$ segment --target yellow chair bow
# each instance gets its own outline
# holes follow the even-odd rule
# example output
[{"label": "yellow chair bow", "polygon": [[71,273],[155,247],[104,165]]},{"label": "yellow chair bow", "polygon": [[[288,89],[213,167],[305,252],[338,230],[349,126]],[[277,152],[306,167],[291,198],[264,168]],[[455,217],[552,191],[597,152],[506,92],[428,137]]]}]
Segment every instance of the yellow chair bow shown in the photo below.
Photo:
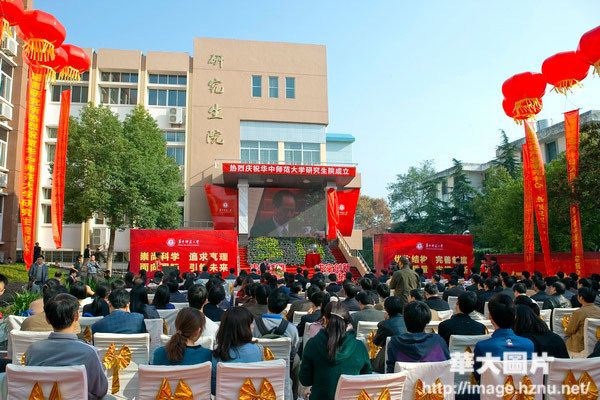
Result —
[{"label": "yellow chair bow", "polygon": [[371,331],[367,337],[367,347],[370,360],[376,358],[377,354],[381,348],[381,347],[374,344],[374,340],[376,332],[377,331]]},{"label": "yellow chair bow", "polygon": [[275,360],[275,357],[272,351],[269,347],[264,347],[263,350],[263,361],[266,361]]},{"label": "yellow chair bow", "polygon": [[572,315],[564,315],[562,318],[561,322],[562,324],[563,330],[566,330],[570,320],[571,316]]},{"label": "yellow chair bow", "polygon": [[21,357],[20,360],[21,364],[24,365],[25,365],[26,359],[26,352],[24,352]]},{"label": "yellow chair bow", "polygon": [[596,337],[599,341],[600,339],[600,328],[599,326],[596,330]]},{"label": "yellow chair bow", "polygon": [[103,358],[103,364],[106,369],[112,369],[112,388],[111,393],[114,394],[120,391],[119,370],[127,367],[131,361],[131,352],[128,346],[123,345],[119,351],[116,351],[116,347],[113,342],[108,348]]},{"label": "yellow chair bow", "polygon": [[[587,372],[583,372],[580,377],[579,381],[575,379],[573,372],[569,370],[563,383],[565,400],[597,400],[599,396],[598,386]],[[577,385],[577,391],[571,389]]]},{"label": "yellow chair bow", "polygon": [[[36,382],[33,387],[28,400],[46,400],[39,382]],[[61,394],[58,388],[58,382],[54,382],[51,392],[47,400],[62,400]]]},{"label": "yellow chair bow", "polygon": [[168,335],[168,325],[166,321],[166,320],[163,319],[163,333],[164,335]]},{"label": "yellow chair bow", "polygon": [[517,389],[514,384],[514,381],[512,375],[506,377],[504,384],[504,393],[502,399],[505,400],[534,400],[535,396],[535,389],[531,380],[528,376],[524,376],[521,381],[520,387]]},{"label": "yellow chair bow", "polygon": [[[382,390],[382,391],[377,399],[378,400],[391,400],[391,395],[388,388],[387,387]],[[358,400],[373,400],[363,388],[360,393],[357,399]]]},{"label": "yellow chair bow", "polygon": [[259,393],[257,393],[253,383],[250,378],[246,378],[239,392],[238,400],[276,400],[276,394],[274,389],[271,383],[265,378],[263,378]]},{"label": "yellow chair bow", "polygon": [[172,394],[171,387],[167,378],[163,378],[163,380],[156,397],[155,400],[193,400],[194,396],[192,390],[183,379],[180,379],[175,390],[175,394]]},{"label": "yellow chair bow", "polygon": [[444,391],[443,384],[440,378],[437,378],[433,386],[427,392],[425,389],[425,385],[421,379],[417,379],[415,386],[414,396],[414,400],[444,400]]},{"label": "yellow chair bow", "polygon": [[89,344],[91,344],[93,339],[92,334],[91,327],[90,325],[86,325],[84,330],[83,337],[84,341]]}]

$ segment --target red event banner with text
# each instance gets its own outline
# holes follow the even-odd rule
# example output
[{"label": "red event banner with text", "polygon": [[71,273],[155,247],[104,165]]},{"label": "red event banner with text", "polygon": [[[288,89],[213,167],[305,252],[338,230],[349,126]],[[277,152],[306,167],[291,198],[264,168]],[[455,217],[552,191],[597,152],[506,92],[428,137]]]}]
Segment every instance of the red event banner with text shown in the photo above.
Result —
[{"label": "red event banner with text", "polygon": [[[579,127],[579,109],[564,113],[565,118],[564,120],[566,147],[566,156],[568,181],[571,186],[571,190],[574,190],[573,184],[578,175],[579,159],[579,138],[580,134]],[[585,272],[584,261],[584,254],[582,234],[581,228],[579,203],[571,200],[570,209],[571,238],[572,244],[572,255],[576,273],[580,276]]]},{"label": "red event banner with text", "polygon": [[231,267],[237,270],[238,242],[238,232],[233,230],[154,230],[130,229],[130,270],[136,274],[141,269],[149,270],[151,277],[156,269],[156,253],[160,253],[162,267],[169,266],[177,267],[181,272],[200,271],[206,265],[211,273],[216,272],[227,273]]},{"label": "red event banner with text", "polygon": [[71,96],[71,90],[64,90],[61,95],[60,113],[54,162],[52,177],[51,204],[51,216],[53,239],[57,249],[62,248],[63,215],[64,213],[64,196],[66,172],[66,160],[68,141],[68,136]]},{"label": "red event banner with text", "polygon": [[339,210],[337,192],[335,188],[330,188],[327,192],[327,240],[334,240],[337,236],[337,232],[339,221]]},{"label": "red event banner with text", "polygon": [[379,273],[383,269],[387,269],[392,261],[399,261],[400,256],[408,256],[412,263],[414,268],[421,267],[426,274],[430,276],[438,269],[452,268],[457,257],[466,267],[466,271],[474,265],[473,242],[473,237],[469,235],[410,234],[376,234],[374,238],[374,260],[376,269]]},{"label": "red event banner with text", "polygon": [[338,229],[343,236],[351,236],[352,234],[357,206],[360,194],[360,188],[356,188],[354,189],[349,189],[337,190],[338,206],[339,212]]},{"label": "red event banner with text", "polygon": [[42,132],[41,133],[44,111],[46,88],[46,69],[34,66],[30,66],[27,92],[25,130],[20,175],[20,193],[19,197],[20,219],[22,229],[23,251],[23,258],[27,268],[33,264],[33,249],[34,245],[39,186],[39,168]]},{"label": "red event banner with text", "polygon": [[524,262],[527,270],[533,271],[534,269],[535,251],[534,224],[534,211],[532,185],[530,159],[527,145],[522,145],[523,163],[524,200]]},{"label": "red event banner with text", "polygon": [[205,184],[205,190],[215,230],[236,230],[238,221],[238,192],[237,188],[230,188],[209,184]]},{"label": "red event banner with text", "polygon": [[548,204],[544,163],[539,143],[531,121],[524,122],[525,132],[525,136],[529,157],[529,170],[532,188],[533,200],[534,207],[540,241],[544,258],[545,274],[549,276],[554,274],[552,267],[549,240],[548,215]]},{"label": "red event banner with text", "polygon": [[222,167],[224,173],[266,174],[286,174],[311,175],[330,176],[353,177],[356,175],[356,167],[342,166],[322,166],[269,164],[230,163],[223,163]]}]

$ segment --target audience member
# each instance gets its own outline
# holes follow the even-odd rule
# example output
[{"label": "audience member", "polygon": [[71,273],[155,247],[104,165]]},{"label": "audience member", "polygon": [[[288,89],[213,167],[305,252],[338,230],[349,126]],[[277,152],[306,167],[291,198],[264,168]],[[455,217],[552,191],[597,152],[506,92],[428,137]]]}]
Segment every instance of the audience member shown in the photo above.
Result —
[{"label": "audience member", "polygon": [[540,317],[539,312],[539,306],[534,301],[527,297],[520,296],[516,301],[514,329],[516,335],[530,339],[533,342],[535,351],[540,357],[545,352],[549,357],[564,358],[570,358],[563,339],[555,333],[551,331],[547,325]]},{"label": "audience member", "polygon": [[450,336],[453,335],[481,335],[486,334],[486,326],[472,319],[470,315],[475,309],[477,298],[476,294],[470,291],[466,291],[459,295],[454,314],[451,318],[440,323],[438,329],[438,333],[446,342],[449,346]]},{"label": "audience member", "polygon": [[312,306],[312,304],[310,300],[310,296],[316,291],[321,290],[316,286],[310,286],[306,291],[306,298],[292,302],[290,308],[287,313],[286,318],[289,322],[293,321],[293,316],[296,311],[305,312],[309,311]]},{"label": "audience member", "polygon": [[376,291],[379,297],[379,302],[375,305],[375,309],[382,311],[384,310],[384,303],[386,298],[390,297],[391,292],[388,285],[384,283],[381,283],[377,285]]},{"label": "audience member", "polygon": [[522,283],[515,283],[513,286],[513,299],[515,299],[519,296],[526,296],[527,298],[527,290],[524,284]]},{"label": "audience member", "polygon": [[531,296],[531,299],[537,302],[543,302],[549,298],[549,296],[546,292],[546,286],[545,282],[541,279],[535,279],[534,277],[533,284],[533,288],[535,292],[536,293]]},{"label": "audience member", "polygon": [[91,303],[84,306],[83,305],[82,316],[87,317],[91,317],[106,316],[110,313],[109,306],[107,301],[108,293],[108,288],[107,284],[98,284],[96,288],[94,296]]},{"label": "audience member", "polygon": [[130,311],[130,294],[124,289],[116,289],[110,293],[108,299],[111,313],[95,323],[91,327],[92,333],[108,333],[129,334],[146,333],[146,328],[144,322],[144,315]]},{"label": "audience member", "polygon": [[442,299],[439,295],[438,289],[436,285],[432,283],[429,283],[425,285],[424,291],[426,300],[425,302],[430,309],[438,311],[446,311],[450,309],[448,302]]},{"label": "audience member", "polygon": [[210,289],[208,293],[208,303],[204,305],[203,311],[204,315],[211,320],[215,322],[220,322],[223,314],[224,310],[219,307],[219,305],[225,298],[225,290],[221,284],[214,284]]},{"label": "audience member", "polygon": [[254,292],[254,296],[256,300],[255,304],[246,303],[242,306],[251,312],[254,317],[257,317],[268,312],[267,302],[270,291],[269,287],[266,285],[257,285]]},{"label": "audience member", "polygon": [[312,307],[307,315],[303,315],[298,326],[298,332],[301,337],[303,336],[306,323],[310,323],[315,322],[321,317],[321,311],[324,306],[330,301],[330,297],[329,293],[321,291],[315,291],[310,298],[311,304],[312,302]]},{"label": "audience member", "polygon": [[385,347],[387,338],[399,335],[407,332],[406,326],[402,314],[404,304],[402,299],[395,296],[390,296],[384,302],[384,306],[386,315],[386,319],[378,323],[377,331],[373,339],[373,343],[381,348],[372,363],[373,369],[374,372],[385,373]]},{"label": "audience member", "polygon": [[303,299],[300,295],[301,290],[302,292],[302,284],[299,282],[294,282],[293,284],[292,282],[290,289],[289,299],[290,304],[293,304],[293,302],[303,300]]},{"label": "audience member", "polygon": [[[45,311],[42,311],[29,317],[24,320],[21,326],[21,331],[44,332],[49,332],[54,330],[53,327],[46,317]],[[67,289],[63,286],[51,284],[45,284],[42,288],[42,300],[44,306],[49,303],[51,299],[58,295],[67,293]],[[76,335],[80,333],[80,326],[78,319],[74,323],[75,331]]]},{"label": "audience member", "polygon": [[355,297],[358,292],[358,287],[354,283],[350,282],[346,282],[343,284],[343,288],[346,298],[341,302],[348,311],[360,311],[360,306],[358,302]]},{"label": "audience member", "polygon": [[[170,301],[170,291],[168,287],[164,285],[156,286],[156,290],[152,301],[152,305],[156,308],[154,309],[160,310],[175,309],[175,307]],[[188,289],[189,291],[189,286]]]},{"label": "audience member", "polygon": [[377,301],[377,294],[371,291],[360,291],[356,296],[356,298],[359,303],[361,310],[351,315],[353,328],[356,330],[360,321],[377,322],[383,321],[385,317],[385,313],[381,311],[375,309],[375,304]]},{"label": "audience member", "polygon": [[78,299],[82,307],[92,302],[92,299],[88,297],[88,293],[86,285],[82,282],[76,282],[75,284],[71,285],[69,289],[69,293]]},{"label": "audience member", "polygon": [[154,306],[150,304],[148,298],[147,289],[143,286],[134,285],[130,292],[130,311],[133,313],[138,313],[143,315],[144,319],[157,319],[161,318],[158,312]]},{"label": "audience member", "polygon": [[564,297],[565,289],[565,285],[561,282],[555,282],[548,287],[548,291],[549,297],[544,301],[542,309],[566,308],[570,308],[571,304],[569,300]]},{"label": "audience member", "polygon": [[457,297],[461,295],[461,294],[465,292],[464,288],[458,284],[458,278],[454,277],[452,277],[448,282],[448,286],[443,292],[442,298],[444,301],[448,301],[448,297],[450,296]]},{"label": "audience member", "polygon": [[420,278],[416,272],[411,269],[409,258],[403,255],[400,259],[401,266],[400,269],[394,272],[389,284],[390,290],[394,290],[394,295],[402,298],[406,303],[408,300],[408,295],[412,289],[416,289],[420,287]]},{"label": "audience member", "polygon": [[326,290],[328,292],[332,294],[336,294],[342,290],[342,286],[337,283],[337,278],[336,274],[332,273],[328,275],[329,285],[327,285]]},{"label": "audience member", "polygon": [[583,287],[578,289],[578,300],[582,306],[571,315],[569,322],[565,330],[565,334],[567,335],[566,343],[568,351],[574,356],[578,356],[584,349],[584,336],[585,338],[584,323],[586,318],[600,318],[600,307],[594,305],[596,294],[591,288]]},{"label": "audience member", "polygon": [[445,290],[445,286],[441,282],[442,277],[438,274],[434,274],[432,277],[432,282],[434,283],[438,290],[438,292],[444,292]]},{"label": "audience member", "polygon": [[[208,293],[204,285],[198,284],[193,284],[188,290],[187,295],[188,303],[189,307],[193,308],[197,310],[202,313],[202,310],[207,300]],[[219,326],[218,324],[207,318],[205,318],[205,324],[201,336],[214,337],[216,336]]]},{"label": "audience member", "polygon": [[184,303],[187,301],[187,297],[185,293],[183,293],[179,292],[179,284],[176,279],[170,279],[167,283],[170,293],[170,302],[175,303]]}]

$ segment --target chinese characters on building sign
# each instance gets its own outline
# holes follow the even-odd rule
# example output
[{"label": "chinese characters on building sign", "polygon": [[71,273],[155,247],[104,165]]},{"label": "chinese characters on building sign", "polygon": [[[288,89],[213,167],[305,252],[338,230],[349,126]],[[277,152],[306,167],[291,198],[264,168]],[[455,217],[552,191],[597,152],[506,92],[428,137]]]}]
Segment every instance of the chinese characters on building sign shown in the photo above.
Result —
[{"label": "chinese characters on building sign", "polygon": [[[468,257],[464,255],[438,255],[433,258],[433,260],[429,260],[428,256],[424,255],[414,254],[409,254],[405,255],[410,259],[413,268],[422,268],[425,273],[432,271],[428,271],[428,265],[431,265],[433,263],[427,261],[434,261],[433,266],[435,270],[440,269],[448,268],[452,268],[456,260],[459,259],[461,264],[468,265]],[[397,254],[393,257],[395,262],[400,263],[400,259],[402,255]]]},{"label": "chinese characters on building sign", "polygon": [[[206,134],[206,143],[212,145],[214,144],[223,146],[224,140],[222,133],[219,129],[209,129]],[[213,78],[207,82],[208,89],[210,94],[217,95],[222,94],[224,90],[223,82],[217,78]],[[222,114],[222,107],[215,103],[209,107],[207,111],[207,120],[219,120],[223,119]],[[217,67],[221,69],[223,65],[223,55],[211,54],[208,60],[208,64]]]},{"label": "chinese characters on building sign", "polygon": [[256,164],[234,163],[223,163],[223,172],[228,173],[242,173],[265,174],[287,174],[310,175],[342,176],[347,177],[354,177],[356,174],[356,167],[328,166],[312,166],[290,165],[268,164]]}]

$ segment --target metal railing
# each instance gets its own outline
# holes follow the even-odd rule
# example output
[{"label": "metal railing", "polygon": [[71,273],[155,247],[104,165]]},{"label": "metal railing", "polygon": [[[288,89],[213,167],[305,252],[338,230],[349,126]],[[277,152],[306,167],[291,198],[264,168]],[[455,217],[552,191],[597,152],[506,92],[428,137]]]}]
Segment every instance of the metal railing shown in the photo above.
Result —
[{"label": "metal railing", "polygon": [[337,233],[338,245],[344,256],[347,260],[349,264],[357,269],[362,276],[363,276],[371,271],[368,265],[358,252],[358,256],[354,255],[353,254],[352,250],[343,236],[338,229]]}]

